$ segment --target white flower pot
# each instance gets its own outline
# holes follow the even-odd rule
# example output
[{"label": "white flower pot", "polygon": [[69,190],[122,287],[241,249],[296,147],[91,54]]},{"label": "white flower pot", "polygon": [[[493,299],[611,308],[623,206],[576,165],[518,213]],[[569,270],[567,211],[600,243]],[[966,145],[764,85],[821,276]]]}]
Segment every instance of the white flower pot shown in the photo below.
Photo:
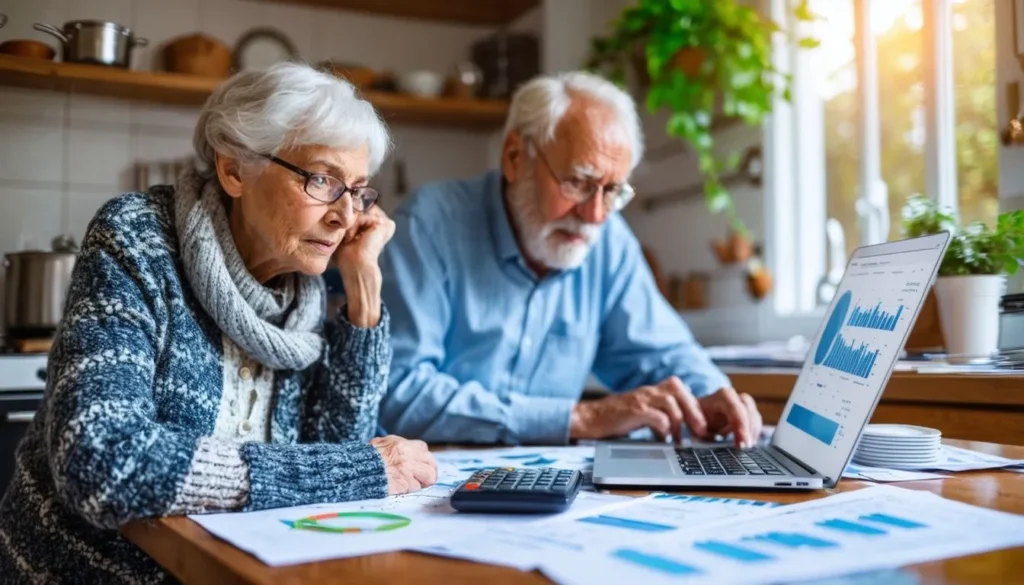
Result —
[{"label": "white flower pot", "polygon": [[939,316],[947,353],[964,361],[985,360],[998,351],[999,329],[999,310],[1000,300],[1005,291],[1006,279],[1004,275],[974,275],[970,276],[946,276],[937,279],[934,288],[938,302]]}]

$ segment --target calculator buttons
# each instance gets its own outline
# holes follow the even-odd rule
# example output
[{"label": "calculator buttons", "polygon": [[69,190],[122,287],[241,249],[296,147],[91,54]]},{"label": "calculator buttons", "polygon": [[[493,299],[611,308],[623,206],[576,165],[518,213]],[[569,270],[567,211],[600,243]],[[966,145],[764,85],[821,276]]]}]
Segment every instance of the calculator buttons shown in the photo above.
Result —
[{"label": "calculator buttons", "polygon": [[460,511],[475,511],[499,513],[534,512],[558,512],[568,507],[575,498],[582,484],[582,476],[579,471],[548,468],[493,468],[477,471],[453,492],[450,498],[452,507]]}]

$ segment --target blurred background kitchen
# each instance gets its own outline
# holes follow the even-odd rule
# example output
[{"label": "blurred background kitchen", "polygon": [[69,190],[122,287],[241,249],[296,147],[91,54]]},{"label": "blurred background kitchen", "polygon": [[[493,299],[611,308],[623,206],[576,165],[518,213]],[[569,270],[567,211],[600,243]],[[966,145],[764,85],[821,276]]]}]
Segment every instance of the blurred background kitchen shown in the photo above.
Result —
[{"label": "blurred background kitchen", "polygon": [[[118,193],[167,182],[191,153],[191,134],[201,103],[221,78],[236,70],[297,58],[350,78],[377,104],[391,127],[397,148],[374,180],[388,212],[426,181],[476,175],[496,165],[508,96],[517,84],[535,74],[581,68],[592,54],[594,37],[611,34],[627,0],[0,0],[0,129],[0,253],[6,256],[0,385],[16,398],[5,401],[0,462],[3,466],[44,385],[46,347],[60,313],[63,278],[96,208]],[[994,227],[998,212],[1024,208],[1024,138],[1017,85],[1024,76],[1024,0],[724,0],[730,9],[749,7],[810,39],[804,46],[771,45],[770,60],[794,76],[789,98],[767,98],[770,115],[751,123],[717,113],[708,128],[715,154],[739,163],[721,175],[726,200],[709,195],[691,143],[666,131],[672,110],[644,114],[648,156],[633,178],[639,196],[623,213],[643,244],[665,297],[682,312],[699,340],[719,348],[720,359],[799,361],[829,301],[850,249],[901,236],[903,210],[911,196],[922,195],[959,214],[962,224],[979,219]],[[913,341],[915,346],[939,352],[945,349],[937,304],[932,300]],[[1002,310],[1004,338],[1009,317],[1024,331],[1024,308],[1007,302]],[[1020,276],[1008,280],[1008,292],[1024,291]],[[646,86],[629,76],[642,106]],[[1024,341],[1000,339],[1003,348],[1024,347]],[[806,22],[793,15],[810,9],[818,17]],[[713,213],[724,205],[736,212]]]}]

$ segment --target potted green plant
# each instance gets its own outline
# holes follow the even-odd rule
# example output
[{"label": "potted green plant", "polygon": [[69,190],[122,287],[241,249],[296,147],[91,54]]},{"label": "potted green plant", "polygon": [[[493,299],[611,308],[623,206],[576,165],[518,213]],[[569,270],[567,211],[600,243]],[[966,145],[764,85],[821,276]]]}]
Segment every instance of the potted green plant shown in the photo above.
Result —
[{"label": "potted green plant", "polygon": [[934,289],[938,303],[939,316],[948,355],[963,361],[986,360],[998,350],[999,326],[999,302],[1005,290],[1007,276],[1015,274],[1024,260],[1024,210],[1003,213],[998,216],[995,227],[991,228],[982,222],[973,222],[961,228],[952,213],[942,210],[932,201],[923,197],[913,197],[904,208],[901,226],[904,237],[915,237],[949,230],[953,235],[941,265]]},{"label": "potted green plant", "polygon": [[[725,117],[756,126],[769,113],[776,95],[790,100],[791,76],[776,69],[772,57],[772,36],[782,30],[777,24],[737,0],[638,0],[636,4],[624,10],[612,24],[610,35],[593,38],[586,67],[602,74],[621,85],[627,85],[627,70],[636,73],[647,109],[653,113],[665,108],[670,112],[666,132],[689,143],[696,153],[703,178],[707,207],[714,214],[726,214],[732,236],[747,236],[748,230],[738,216],[731,196],[722,181],[723,174],[733,169],[739,160],[739,152],[720,158],[715,155],[713,129],[715,122]],[[809,21],[814,19],[806,0],[801,0],[792,12],[796,20]],[[795,41],[802,47],[814,47],[819,43],[813,38],[800,38]]]}]

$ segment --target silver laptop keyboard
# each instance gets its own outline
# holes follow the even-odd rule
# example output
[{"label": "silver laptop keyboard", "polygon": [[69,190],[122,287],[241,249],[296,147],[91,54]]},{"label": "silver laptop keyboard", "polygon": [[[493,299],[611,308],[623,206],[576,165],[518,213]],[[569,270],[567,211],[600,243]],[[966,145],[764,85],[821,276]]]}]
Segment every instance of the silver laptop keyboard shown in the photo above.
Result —
[{"label": "silver laptop keyboard", "polygon": [[732,447],[716,447],[712,448],[681,448],[676,450],[679,463],[685,475],[783,475],[787,474],[762,452],[757,449],[751,449],[745,450]]}]

